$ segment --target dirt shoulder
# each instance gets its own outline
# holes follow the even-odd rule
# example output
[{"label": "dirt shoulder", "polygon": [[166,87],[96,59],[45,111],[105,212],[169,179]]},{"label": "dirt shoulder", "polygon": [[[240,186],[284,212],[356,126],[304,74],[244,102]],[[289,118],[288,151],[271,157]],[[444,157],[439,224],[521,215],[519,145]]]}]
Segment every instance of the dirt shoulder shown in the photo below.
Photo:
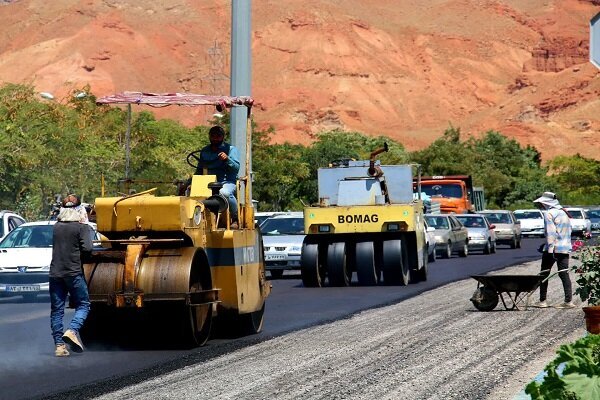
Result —
[{"label": "dirt shoulder", "polygon": [[[349,318],[285,335],[105,395],[100,399],[132,398],[177,399],[181,398],[252,399],[491,399],[512,399],[542,370],[560,344],[582,337],[585,333],[583,315],[580,308],[568,310],[531,308],[527,311],[505,311],[501,304],[492,312],[477,312],[469,301],[477,283],[471,279],[450,284],[394,305],[363,312]],[[557,278],[550,281],[548,298],[550,305],[562,302],[562,286]],[[508,268],[496,273],[538,273],[539,261]]]}]

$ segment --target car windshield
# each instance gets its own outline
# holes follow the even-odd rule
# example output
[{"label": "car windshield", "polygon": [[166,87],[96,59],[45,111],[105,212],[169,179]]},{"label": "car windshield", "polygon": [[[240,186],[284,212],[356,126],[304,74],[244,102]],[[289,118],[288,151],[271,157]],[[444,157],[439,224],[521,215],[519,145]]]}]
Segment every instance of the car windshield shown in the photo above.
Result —
[{"label": "car windshield", "polygon": [[430,216],[425,218],[429,226],[433,227],[436,229],[449,229],[449,226],[447,218],[443,217],[432,217]]},{"label": "car windshield", "polygon": [[520,220],[523,219],[542,219],[542,214],[538,211],[515,211],[515,217]]},{"label": "car windshield", "polygon": [[600,218],[600,209],[596,210],[591,210],[587,211],[588,217],[591,218]]},{"label": "car windshield", "polygon": [[429,196],[437,196],[457,198],[462,198],[462,190],[460,185],[454,184],[445,184],[443,185],[439,184],[423,185],[422,183],[421,190]]},{"label": "car windshield", "polygon": [[485,221],[483,217],[475,216],[456,216],[456,217],[465,227],[470,228],[470,227],[475,228],[485,228],[486,226]]},{"label": "car windshield", "polygon": [[509,224],[512,222],[508,213],[485,213],[486,216],[491,223],[494,223]]},{"label": "car windshield", "polygon": [[581,211],[582,210],[568,210],[568,212],[571,218],[574,219],[584,219],[583,214]]},{"label": "car windshield", "polygon": [[0,244],[0,248],[43,248],[52,247],[53,235],[53,225],[41,225],[23,226],[21,225],[10,232]]},{"label": "car windshield", "polygon": [[269,218],[260,225],[260,229],[263,235],[293,235],[304,234],[304,220],[302,216],[297,218]]}]

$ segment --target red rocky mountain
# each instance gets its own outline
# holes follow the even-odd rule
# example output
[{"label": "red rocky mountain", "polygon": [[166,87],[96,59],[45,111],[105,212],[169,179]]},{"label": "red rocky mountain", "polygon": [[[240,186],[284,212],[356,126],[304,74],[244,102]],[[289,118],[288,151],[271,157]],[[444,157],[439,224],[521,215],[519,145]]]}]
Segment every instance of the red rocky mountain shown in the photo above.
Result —
[{"label": "red rocky mountain", "polygon": [[[599,0],[372,0],[367,2],[358,0],[253,0],[252,7],[253,95],[257,102],[254,119],[263,127],[271,125],[277,130],[273,142],[309,143],[317,132],[336,128],[395,138],[411,150],[424,148],[450,126],[459,127],[465,135],[478,135],[492,128],[525,144],[537,146],[545,160],[560,154],[575,154],[600,159],[600,82],[599,71],[589,61],[589,19],[600,10]],[[0,0],[0,15],[3,27],[0,37],[0,82],[33,83],[38,91],[52,92],[59,100],[87,83],[98,97],[127,89],[160,92],[228,93],[231,0],[158,0],[147,2],[132,0]],[[208,115],[197,109],[157,109],[158,116],[175,118],[189,126],[204,122]]]}]

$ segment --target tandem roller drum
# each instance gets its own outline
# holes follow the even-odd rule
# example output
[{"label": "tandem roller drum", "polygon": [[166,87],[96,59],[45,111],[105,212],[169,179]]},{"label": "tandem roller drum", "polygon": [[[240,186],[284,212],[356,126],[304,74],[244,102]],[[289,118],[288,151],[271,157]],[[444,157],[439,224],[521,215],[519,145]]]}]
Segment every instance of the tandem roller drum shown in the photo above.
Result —
[{"label": "tandem roller drum", "polygon": [[126,308],[147,308],[169,318],[173,327],[172,332],[182,340],[185,345],[201,345],[205,343],[210,333],[213,308],[212,304],[216,302],[217,294],[212,288],[211,274],[204,252],[190,247],[167,249],[140,249],[133,247],[138,245],[128,245],[127,250],[119,253],[114,251],[108,252],[114,258],[84,265],[92,303],[105,303],[107,307]]}]

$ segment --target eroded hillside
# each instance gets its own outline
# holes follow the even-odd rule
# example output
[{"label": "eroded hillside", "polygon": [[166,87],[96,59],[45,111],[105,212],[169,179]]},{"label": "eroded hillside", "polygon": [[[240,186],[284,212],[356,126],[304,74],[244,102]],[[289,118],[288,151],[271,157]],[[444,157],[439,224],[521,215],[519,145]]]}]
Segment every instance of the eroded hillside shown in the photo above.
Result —
[{"label": "eroded hillside", "polygon": [[[277,135],[271,140],[309,143],[318,131],[336,128],[360,131],[370,135],[388,135],[412,150],[427,146],[451,124],[474,136],[492,128],[541,150],[545,159],[561,154],[579,154],[600,159],[598,136],[600,128],[600,86],[597,69],[588,62],[588,21],[600,8],[597,0],[427,0],[320,1],[254,0],[253,5],[253,96],[257,99],[256,121],[263,126],[274,125]],[[133,0],[4,0],[0,5],[3,33],[0,37],[0,78],[6,82],[32,82],[38,90],[52,92],[59,98],[88,83],[97,96],[125,90],[164,92],[228,93],[230,0],[160,0],[144,3]],[[193,126],[208,117],[197,109],[163,109],[158,112]]]}]

